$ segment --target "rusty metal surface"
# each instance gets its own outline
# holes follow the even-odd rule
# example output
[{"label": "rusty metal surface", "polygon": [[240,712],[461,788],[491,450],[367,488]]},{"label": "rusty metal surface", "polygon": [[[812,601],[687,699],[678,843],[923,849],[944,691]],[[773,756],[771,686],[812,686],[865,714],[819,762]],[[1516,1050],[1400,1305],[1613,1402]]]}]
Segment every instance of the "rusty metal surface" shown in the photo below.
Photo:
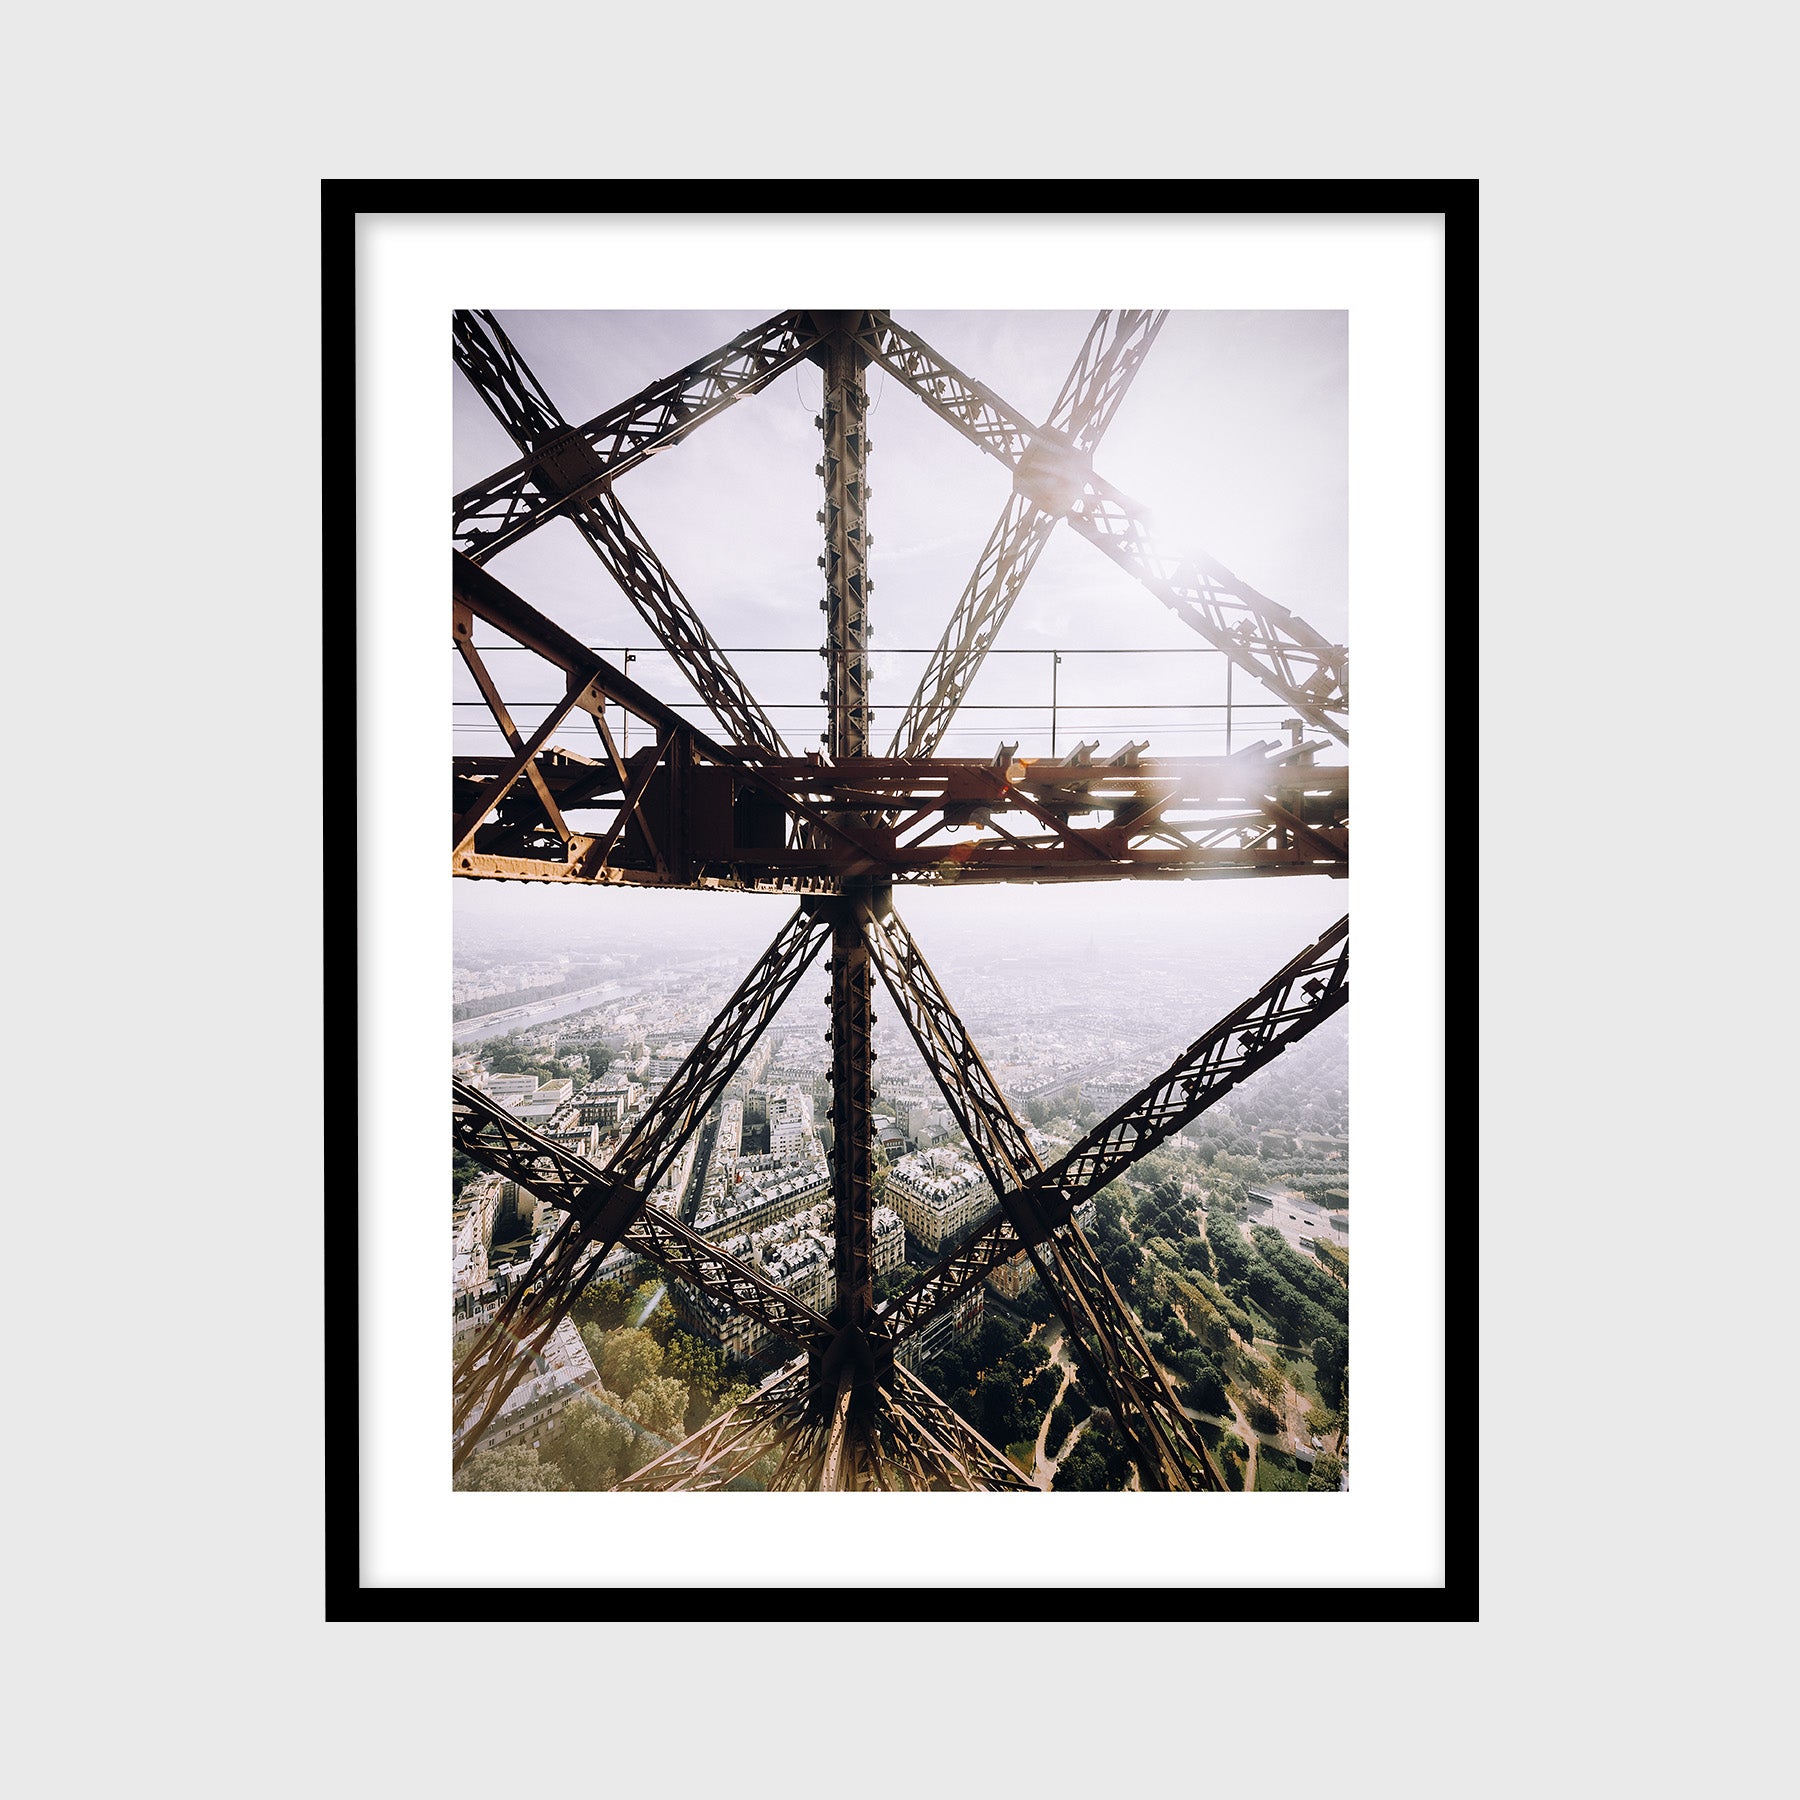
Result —
[{"label": "rusty metal surface", "polygon": [[[1326,738],[1347,742],[1347,653],[1209,558],[1164,556],[1138,506],[1092,471],[1092,454],[1167,315],[1108,311],[1097,316],[1045,422],[1036,425],[882,312],[782,313],[582,426],[571,428],[490,312],[455,316],[454,359],[521,450],[521,459],[455,498],[452,639],[507,752],[454,759],[451,871],[462,878],[789,891],[804,898],[695,1049],[603,1168],[539,1136],[474,1090],[453,1083],[453,1135],[468,1155],[557,1206],[563,1218],[458,1364],[452,1409],[459,1465],[614,1243],[760,1323],[803,1354],[751,1396],[621,1484],[625,1489],[721,1488],[755,1468],[777,1489],[1021,1491],[1031,1483],[892,1353],[1021,1249],[1050,1293],[1078,1361],[1106,1398],[1148,1489],[1223,1487],[1146,1342],[1073,1217],[1074,1208],[1348,1001],[1348,922],[1340,921],[1047,1170],[892,905],[893,886],[954,882],[1239,878],[1348,873],[1349,769],[1315,762],[1327,742],[1258,743],[1227,757],[1149,759],[1130,741],[1108,755],[1089,742],[1058,758],[937,758],[933,753],[1050,533],[1063,518]],[[793,755],[612,491],[614,481],[806,356],[824,369],[821,458],[827,726],[822,752]],[[829,938],[838,1303],[827,1320],[644,1198]],[[866,363],[874,360],[1012,472],[1013,490],[885,758],[870,756]],[[874,1307],[871,1268],[873,974],[878,971],[1001,1201],[1001,1216],[889,1306]],[[722,741],[702,731],[496,579],[482,563],[558,517],[573,523],[721,724]],[[537,698],[502,694],[476,625],[535,658]],[[627,755],[608,716],[646,726],[649,740]],[[576,723],[594,733],[584,751],[553,740]]]},{"label": "rusty metal surface", "polygon": [[[834,893],[859,880],[938,885],[992,882],[1348,874],[1350,771],[1312,761],[1318,746],[1257,742],[1227,757],[1147,758],[1130,742],[1107,756],[1085,743],[1057,758],[960,758],[750,754],[709,737],[460,553],[453,558],[453,640],[513,752],[507,757],[457,757],[453,764],[454,872],[470,878]],[[563,693],[527,743],[473,641],[477,622],[531,653]],[[604,722],[609,705],[640,719],[655,735],[626,761]],[[592,754],[545,742],[553,726],[581,714],[596,728]],[[862,736],[845,707],[839,726]]]}]

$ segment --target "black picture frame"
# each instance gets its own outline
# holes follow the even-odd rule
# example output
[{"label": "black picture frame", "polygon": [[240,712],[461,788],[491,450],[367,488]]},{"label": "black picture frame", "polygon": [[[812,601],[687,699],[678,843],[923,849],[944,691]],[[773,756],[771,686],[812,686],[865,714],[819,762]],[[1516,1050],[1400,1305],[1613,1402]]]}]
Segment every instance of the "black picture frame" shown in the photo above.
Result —
[{"label": "black picture frame", "polygon": [[[338,652],[347,622],[355,616],[357,551],[357,220],[362,214],[731,213],[1081,214],[1117,212],[1121,188],[1112,182],[455,181],[352,179],[321,182],[321,253],[323,481],[324,791],[335,808],[354,807],[358,768],[355,665]],[[1444,1581],[1440,1587],[1300,1586],[691,1586],[654,1588],[660,1612],[677,1621],[746,1618],[1036,1621],[1070,1616],[1138,1622],[1219,1620],[1474,1621],[1478,1616],[1478,1422],[1460,1401],[1455,1430],[1445,1416]],[[1445,354],[1443,498],[1447,643],[1473,647],[1477,568],[1478,182],[1429,180],[1146,181],[1129,184],[1132,214],[1438,215],[1443,218]],[[324,1251],[325,1494],[324,1609],[326,1620],[599,1620],[617,1610],[611,1587],[366,1586],[361,1575],[359,1276],[355,1233],[334,1232]],[[328,1005],[354,1007],[359,982],[357,885],[340,852],[323,881]],[[1462,1347],[1478,1342],[1477,1197],[1466,1184],[1444,1218],[1445,1292]],[[333,1099],[323,1122],[330,1207],[355,1210],[360,1127],[354,1100]],[[1461,999],[1447,1025],[1447,1070],[1472,1068],[1477,1025],[1472,999]],[[338,1037],[332,1039],[328,1089],[336,1096],[355,1093]],[[1446,1077],[1466,1107],[1474,1082],[1463,1074]],[[1459,934],[1473,926],[1473,900],[1458,900]],[[1465,1349],[1457,1371],[1461,1392],[1475,1390]],[[1458,748],[1458,781],[1468,781],[1468,750]],[[1465,858],[1458,867],[1471,897],[1476,888]],[[1473,697],[1458,701],[1465,732]]]}]

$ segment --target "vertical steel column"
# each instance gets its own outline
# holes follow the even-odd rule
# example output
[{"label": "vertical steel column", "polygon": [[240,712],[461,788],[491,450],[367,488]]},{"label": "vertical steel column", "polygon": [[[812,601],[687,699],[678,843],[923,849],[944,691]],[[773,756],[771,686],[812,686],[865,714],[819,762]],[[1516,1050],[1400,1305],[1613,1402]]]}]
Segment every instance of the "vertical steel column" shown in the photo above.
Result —
[{"label": "vertical steel column", "polygon": [[[822,416],[827,633],[828,750],[834,762],[869,755],[866,470],[867,464],[865,358],[852,342],[842,322],[823,344],[824,403]],[[833,1137],[838,1322],[859,1328],[874,1306],[871,1255],[872,1174],[871,967],[855,907],[846,901],[835,914],[832,951]]]},{"label": "vertical steel column", "polygon": [[831,967],[833,1180],[838,1300],[833,1322],[860,1329],[873,1309],[872,1230],[873,1129],[871,1036],[872,1024],[872,964],[853,899],[834,901]]},{"label": "vertical steel column", "polygon": [[842,328],[830,335],[823,346],[824,403],[822,416],[827,633],[827,746],[834,761],[869,755],[866,487],[866,392],[863,356]]}]

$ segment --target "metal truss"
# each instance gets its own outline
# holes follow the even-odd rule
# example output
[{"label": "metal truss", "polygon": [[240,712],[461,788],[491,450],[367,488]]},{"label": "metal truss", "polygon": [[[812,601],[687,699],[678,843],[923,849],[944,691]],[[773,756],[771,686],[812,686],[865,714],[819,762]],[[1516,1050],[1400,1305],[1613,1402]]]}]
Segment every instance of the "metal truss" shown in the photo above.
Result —
[{"label": "metal truss", "polygon": [[[464,1153],[564,1208],[566,1216],[456,1367],[452,1426],[460,1432],[459,1459],[467,1455],[578,1297],[599,1260],[647,1215],[647,1193],[718,1098],[767,1024],[823,947],[826,927],[804,905],[793,914],[608,1164],[599,1169],[533,1133],[460,1084],[454,1089],[453,1128]],[[751,1271],[667,1218],[646,1223],[632,1247],[663,1267],[791,1338],[819,1316],[773,1290]],[[472,1428],[464,1430],[479,1401],[483,1407]]]},{"label": "metal truss", "polygon": [[[571,428],[491,314],[457,314],[454,358],[523,453],[520,460],[456,498],[452,641],[488,707],[507,754],[454,761],[452,868],[457,877],[799,892],[803,901],[688,1059],[604,1166],[573,1154],[463,1084],[453,1084],[454,1137],[466,1154],[558,1208],[564,1216],[456,1369],[456,1461],[466,1458],[613,1244],[623,1243],[674,1280],[752,1317],[801,1354],[748,1398],[620,1484],[626,1489],[719,1488],[758,1468],[773,1488],[1017,1491],[1032,1485],[893,1353],[1011,1256],[1028,1255],[1063,1321],[1071,1347],[1127,1441],[1146,1489],[1224,1486],[1073,1209],[1347,1001],[1348,921],[1327,932],[1047,1170],[891,903],[896,884],[1348,874],[1348,769],[1315,763],[1323,742],[1259,743],[1234,756],[1146,760],[1138,743],[1096,760],[1097,743],[1054,758],[939,759],[934,751],[1049,534],[1064,517],[1305,720],[1346,742],[1347,654],[1213,562],[1162,557],[1137,506],[1092,472],[1092,456],[1166,314],[1100,313],[1043,425],[1035,425],[881,312],[784,312],[580,428]],[[828,728],[822,752],[793,757],[612,492],[614,480],[806,356],[820,364]],[[646,1198],[829,937],[837,1303],[826,1319]],[[885,759],[870,756],[866,364],[876,361],[1013,472],[1013,491]],[[873,974],[878,970],[999,1199],[1001,1215],[892,1304],[872,1302]],[[714,740],[502,585],[481,563],[558,516],[573,521],[718,719],[729,741]],[[477,623],[530,651],[561,686],[526,733],[475,640]],[[625,757],[607,721],[614,706],[649,726],[650,742]],[[578,713],[595,727],[592,755],[551,741]]]},{"label": "metal truss", "polygon": [[566,516],[605,485],[671,445],[736,401],[761,389],[808,353],[819,335],[802,314],[783,313],[743,333],[728,344],[579,427],[568,429],[454,498],[452,535],[456,544],[477,560],[484,562],[556,517]]},{"label": "metal truss", "polygon": [[868,755],[870,715],[868,641],[867,398],[864,374],[866,359],[850,335],[857,327],[868,328],[869,314],[813,315],[823,332],[815,353],[824,370],[823,406],[819,420],[823,441],[818,471],[824,482],[824,551],[820,561],[826,575],[827,655],[827,743],[834,762]]},{"label": "metal truss", "polygon": [[865,352],[973,442],[1012,470],[1016,486],[1046,511],[1059,513],[1181,618],[1320,730],[1348,743],[1348,652],[1210,557],[1178,558],[1157,548],[1143,507],[1093,473],[1088,455],[1058,441],[885,314],[878,314],[857,339]]},{"label": "metal truss", "polygon": [[609,1173],[652,1186],[719,1097],[763,1031],[823,947],[829,928],[814,903],[804,902],[791,915],[692,1052],[673,1075],[608,1164]]},{"label": "metal truss", "polygon": [[1164,1072],[1095,1127],[1038,1184],[1036,1199],[1046,1218],[1066,1217],[1080,1200],[1096,1192],[1254,1073],[1345,1006],[1349,997],[1349,920],[1347,914],[1278,972],[1267,984],[1193,1043]]},{"label": "metal truss", "polygon": [[895,1364],[891,1385],[878,1389],[878,1404],[868,1411],[869,1430],[856,1431],[847,1387],[823,1411],[816,1405],[806,1360],[779,1369],[757,1392],[617,1484],[620,1491],[717,1491],[773,1456],[776,1461],[767,1485],[772,1491],[934,1491],[1029,1492],[1033,1486],[1015,1466],[916,1376]]},{"label": "metal truss", "polygon": [[892,1343],[901,1343],[1023,1249],[1032,1230],[1052,1231],[1072,1216],[1075,1208],[1213,1105],[1244,1080],[1324,1022],[1348,1002],[1349,942],[1347,916],[1282,968],[1253,995],[1194,1041],[1170,1066],[1100,1123],[1051,1168],[1028,1177],[1022,1199],[1035,1216],[1023,1231],[1010,1215],[996,1220],[939,1263],[884,1312],[879,1324]]},{"label": "metal truss", "polygon": [[[740,879],[708,880],[697,870],[691,852],[697,826],[702,856],[730,853],[739,836],[780,844],[786,812],[817,822],[827,839],[856,841],[778,785],[754,762],[712,740],[601,657],[532,608],[480,566],[458,552],[453,554],[453,642],[514,753],[506,759],[458,759],[454,765],[455,813],[453,872],[463,877],[615,883],[636,878],[662,885],[753,885]],[[473,638],[476,621],[489,625],[560,673],[565,693],[524,746]],[[551,730],[577,709],[591,716],[607,758],[603,763],[562,749],[540,749]],[[605,718],[610,703],[651,725],[656,743],[624,760]],[[604,830],[576,832],[563,814],[598,805],[612,816]],[[807,892],[820,884],[802,879],[761,885]],[[521,775],[529,775],[535,797],[512,798]],[[736,773],[709,781],[701,766]]]},{"label": "metal truss", "polygon": [[[603,487],[576,498],[568,516],[732,740],[754,751],[782,755],[786,745],[656,554],[609,488]],[[547,444],[567,438],[569,428],[492,313],[461,311],[454,316],[455,361],[522,452],[532,457]],[[541,480],[554,486],[554,471],[543,470]]]},{"label": "metal truss", "polygon": [[[608,1235],[619,1216],[629,1216],[629,1223],[610,1237],[671,1277],[750,1316],[786,1341],[805,1349],[828,1347],[835,1333],[824,1317],[679,1220],[674,1213],[649,1204],[646,1192],[527,1127],[479,1091],[452,1080],[453,1140],[466,1156],[564,1212],[574,1223],[573,1236],[609,1202],[615,1211],[599,1230],[585,1233],[590,1246]],[[555,1270],[571,1265],[572,1250],[551,1261],[548,1246],[542,1268],[535,1263],[509,1292],[505,1326],[477,1343],[464,1359],[472,1375],[481,1367],[483,1349],[528,1338],[535,1349],[549,1336],[533,1306],[535,1296],[552,1295],[538,1305],[554,1304]]]},{"label": "metal truss", "polygon": [[[1348,874],[1349,771],[1311,760],[1321,744],[1254,744],[1230,757],[1147,759],[1133,743],[1103,759],[1086,743],[1058,758],[751,757],[711,739],[526,603],[486,570],[459,554],[453,558],[453,640],[509,746],[509,756],[455,758],[454,865],[458,875],[487,879],[831,892],[868,880],[912,884]],[[477,621],[533,652],[564,688],[528,741],[523,739],[473,637]],[[624,761],[606,721],[607,706],[619,705],[650,726],[654,740]],[[576,711],[590,716],[600,740],[598,757],[549,744],[550,736]]]},{"label": "metal truss", "polygon": [[1177,1489],[1224,1486],[1143,1337],[1074,1220],[1053,1231],[1038,1211],[1030,1183],[1043,1171],[1040,1160],[926,961],[896,914],[869,909],[862,920],[870,952],[920,1051],[995,1193],[1008,1222],[1062,1319],[1073,1351],[1096,1383],[1133,1450],[1144,1486]]},{"label": "metal truss", "polygon": [[[1044,508],[1021,486],[1014,487],[892,741],[889,756],[909,758],[933,755],[1061,514]],[[1167,316],[1166,312],[1101,311],[1089,331],[1041,432],[1041,440],[1069,444],[1079,455],[1091,455]]]}]

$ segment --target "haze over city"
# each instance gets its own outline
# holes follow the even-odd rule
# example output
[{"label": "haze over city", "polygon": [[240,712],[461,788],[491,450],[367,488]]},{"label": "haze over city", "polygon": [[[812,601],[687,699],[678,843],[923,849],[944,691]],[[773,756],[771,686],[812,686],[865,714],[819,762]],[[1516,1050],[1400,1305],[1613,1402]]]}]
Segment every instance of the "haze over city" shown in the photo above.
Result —
[{"label": "haze over city", "polygon": [[[803,1380],[781,1294],[818,1324],[865,1317],[981,1470],[976,1486],[1058,1490],[1172,1485],[1333,1491],[1347,1484],[1349,1111],[1339,922],[1348,909],[1345,760],[1307,690],[1278,697],[1183,619],[1067,527],[1052,532],[932,754],[971,766],[974,800],[931,799],[893,841],[930,815],[914,880],[893,880],[894,942],[917,947],[956,1020],[927,1027],[876,982],[872,1018],[833,987],[812,912],[774,862],[748,881],[746,857],[796,853],[805,836],[758,840],[741,790],[726,838],[699,856],[715,892],[671,880],[647,823],[619,843],[632,879],[455,881],[452,1047],[460,1116],[451,1223],[459,1488],[612,1488],[704,1466],[714,1444],[745,1441],[726,1486],[784,1485],[792,1469],[738,1424]],[[885,749],[1014,483],[877,364],[850,376],[841,327],[822,363],[802,360],[631,469],[628,514],[766,711],[793,761],[844,740],[831,689],[849,663],[871,669],[864,768]],[[1114,315],[1114,351],[1155,371],[1126,386],[1096,462],[1154,516],[1158,544],[1227,565],[1252,587],[1243,620],[1303,614],[1317,644],[1346,641],[1346,318],[1336,312],[1169,316],[1131,349],[1148,315]],[[508,598],[471,640],[491,672],[457,666],[454,733],[469,831],[457,872],[552,874],[579,849],[548,798],[555,780],[591,843],[634,817],[626,765],[652,779],[673,726],[614,712],[616,782],[579,711],[549,745],[576,745],[513,808],[475,839],[508,747],[485,683],[498,683],[525,730],[562,697],[567,676],[508,634]],[[760,323],[746,314],[504,313],[466,323],[465,369],[521,358],[567,419],[586,419]],[[483,560],[496,579],[703,730],[716,710],[662,649],[581,533],[557,522]],[[684,1256],[673,1273],[651,1236],[610,1234],[539,1336],[519,1384],[474,1417],[475,1378],[558,1256],[569,1186],[623,1168]],[[1045,418],[1091,314],[918,314],[908,325],[1031,418]],[[1005,1236],[1013,1182],[1069,1164],[1137,1108],[1116,1175],[1074,1196],[1050,1261]],[[510,463],[518,449],[467,379],[454,384],[458,488]],[[704,1073],[739,1004],[810,941],[814,958],[728,1071]],[[1122,1351],[1070,1324],[1069,1281],[1125,1314]],[[1012,1145],[1004,1175],[959,1073],[995,1083]],[[851,1175],[833,1121],[864,1119],[870,1167]],[[1054,879],[993,879],[1007,854],[1035,856]],[[1266,988],[1255,1035],[1214,1025]],[[867,608],[869,654],[843,638],[849,601]],[[1305,992],[1268,985],[1311,945]],[[973,1272],[914,1312],[955,1258]],[[1156,1099],[1170,1080],[1196,1100],[1178,1116]],[[1120,878],[1148,866],[1212,879]],[[739,1273],[703,1277],[709,1252]]]}]

